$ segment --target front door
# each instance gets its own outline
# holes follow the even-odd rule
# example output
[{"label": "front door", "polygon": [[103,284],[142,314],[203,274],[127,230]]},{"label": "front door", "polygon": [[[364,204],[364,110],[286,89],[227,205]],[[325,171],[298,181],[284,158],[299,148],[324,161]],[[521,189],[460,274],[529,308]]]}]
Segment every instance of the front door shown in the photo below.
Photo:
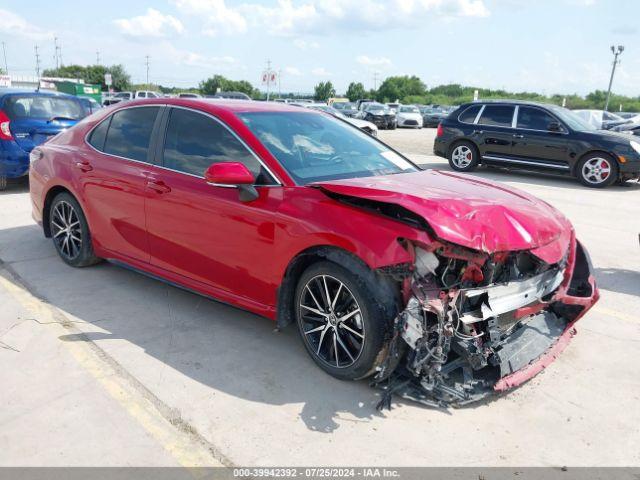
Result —
[{"label": "front door", "polygon": [[[519,106],[518,113],[516,138],[512,149],[514,161],[527,162],[522,164],[535,167],[546,168],[561,171],[566,171],[570,169],[568,147],[568,130],[553,116],[541,108],[526,106]],[[549,127],[554,122],[560,130],[550,131]]]},{"label": "front door", "polygon": [[[275,228],[275,213],[281,201],[282,189],[264,168],[254,154],[219,120],[205,113],[182,108],[173,108],[168,116],[161,166],[150,180],[146,205],[147,227],[152,264],[156,266],[237,296],[251,298],[265,305],[273,304],[274,279],[268,278],[269,264],[273,251]],[[204,172],[211,164],[226,161],[242,162],[255,174],[259,199],[246,203],[240,202],[237,188],[209,185],[204,178]]]}]

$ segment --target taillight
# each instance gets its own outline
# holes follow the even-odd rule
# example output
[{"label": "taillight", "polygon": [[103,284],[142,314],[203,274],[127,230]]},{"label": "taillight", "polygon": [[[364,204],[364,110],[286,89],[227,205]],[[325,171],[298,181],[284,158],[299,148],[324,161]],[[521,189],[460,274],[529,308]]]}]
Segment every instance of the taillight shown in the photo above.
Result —
[{"label": "taillight", "polygon": [[441,123],[439,123],[437,127],[436,137],[440,137],[442,136],[444,132],[443,127]]},{"label": "taillight", "polygon": [[6,114],[0,109],[0,140],[14,140],[10,130],[10,120]]}]

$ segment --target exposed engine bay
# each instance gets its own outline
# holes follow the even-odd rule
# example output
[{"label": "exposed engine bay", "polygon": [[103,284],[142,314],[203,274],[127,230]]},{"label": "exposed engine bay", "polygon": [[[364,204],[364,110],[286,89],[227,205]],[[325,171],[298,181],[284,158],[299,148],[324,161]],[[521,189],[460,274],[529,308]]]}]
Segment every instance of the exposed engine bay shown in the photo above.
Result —
[{"label": "exposed engine bay", "polygon": [[559,263],[547,264],[528,251],[484,253],[441,242],[419,247],[408,241],[406,247],[411,250],[415,259],[414,265],[397,266],[384,272],[401,283],[406,307],[396,316],[385,358],[379,367],[373,383],[385,391],[378,408],[390,407],[391,397],[395,395],[435,407],[459,406],[473,402],[523,382],[509,382],[510,378],[551,352],[562,336],[575,334],[571,325],[588,307],[576,302],[563,303],[558,297],[561,286],[573,296],[585,298],[593,295],[593,286],[590,282],[588,260],[579,243],[575,242]]}]

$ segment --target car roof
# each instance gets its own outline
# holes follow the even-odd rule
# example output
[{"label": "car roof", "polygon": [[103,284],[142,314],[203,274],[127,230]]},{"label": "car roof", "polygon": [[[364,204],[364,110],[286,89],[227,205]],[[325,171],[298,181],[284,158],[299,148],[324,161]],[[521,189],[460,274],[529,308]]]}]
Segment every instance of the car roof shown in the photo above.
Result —
[{"label": "car roof", "polygon": [[[228,99],[206,98],[157,98],[155,99],[139,99],[127,102],[121,106],[125,107],[140,105],[171,105],[198,108],[211,111],[224,111],[234,113],[261,112],[301,112],[300,106],[290,105],[285,103],[245,100]],[[309,112],[314,112],[310,109],[304,109]]]},{"label": "car roof", "polygon": [[48,90],[23,89],[13,88],[4,88],[0,90],[0,97],[7,95],[22,94],[33,94],[43,96],[55,96],[62,97],[77,98],[76,96],[67,94],[66,93]]},{"label": "car roof", "polygon": [[460,106],[467,106],[477,104],[500,104],[523,105],[530,105],[544,107],[548,108],[551,107],[558,107],[558,105],[542,102],[531,101],[527,100],[509,99],[488,99],[484,100],[480,99],[475,101],[469,102]]}]

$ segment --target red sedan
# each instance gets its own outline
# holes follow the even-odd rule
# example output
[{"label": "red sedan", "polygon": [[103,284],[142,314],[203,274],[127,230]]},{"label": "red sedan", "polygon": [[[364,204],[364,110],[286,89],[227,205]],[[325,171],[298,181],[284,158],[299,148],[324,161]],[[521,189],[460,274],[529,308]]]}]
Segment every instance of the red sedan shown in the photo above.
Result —
[{"label": "red sedan", "polygon": [[525,382],[552,361],[574,333],[573,325],[599,298],[587,253],[575,237],[570,222],[551,206],[523,192],[469,176],[434,170],[423,171],[395,150],[345,122],[316,111],[272,103],[194,99],[161,99],[122,103],[94,114],[31,152],[30,182],[33,215],[65,263],[80,268],[105,259],[277,321],[278,328],[295,321],[309,355],[325,372],[345,380],[375,375],[374,382],[394,393],[432,405],[463,404]]}]

